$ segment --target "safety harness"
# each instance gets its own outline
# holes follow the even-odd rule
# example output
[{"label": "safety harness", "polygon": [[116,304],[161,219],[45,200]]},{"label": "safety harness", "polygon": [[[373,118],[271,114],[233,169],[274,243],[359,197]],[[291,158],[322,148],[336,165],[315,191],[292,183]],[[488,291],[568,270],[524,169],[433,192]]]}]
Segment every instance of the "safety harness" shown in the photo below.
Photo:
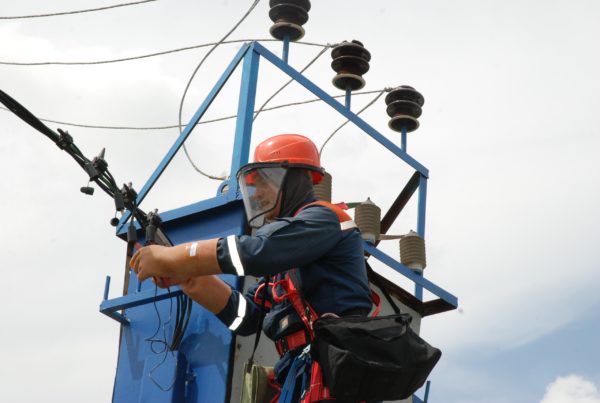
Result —
[{"label": "safety harness", "polygon": [[[335,400],[330,394],[329,390],[323,383],[322,369],[318,362],[312,359],[310,352],[310,343],[314,339],[313,324],[319,316],[302,295],[296,268],[285,273],[283,279],[261,285],[255,294],[255,302],[268,308],[271,304],[267,301],[263,301],[259,296],[261,287],[271,287],[273,303],[281,303],[287,298],[304,324],[304,329],[294,332],[274,342],[277,350],[281,357],[288,351],[305,346],[304,350],[293,361],[289,369],[287,377],[278,394],[272,401],[283,403],[294,403],[298,395],[298,385],[300,385],[300,403],[309,403],[327,400]],[[350,230],[357,227],[351,217],[344,211],[343,207],[347,208],[343,203],[338,205],[323,201],[316,201],[301,207],[294,216],[309,206],[318,205],[326,207],[336,214],[342,231]],[[372,290],[371,297],[376,309],[371,316],[378,316],[380,309],[380,297]],[[354,313],[350,311],[345,313],[345,315]],[[335,315],[330,312],[324,315]]]}]

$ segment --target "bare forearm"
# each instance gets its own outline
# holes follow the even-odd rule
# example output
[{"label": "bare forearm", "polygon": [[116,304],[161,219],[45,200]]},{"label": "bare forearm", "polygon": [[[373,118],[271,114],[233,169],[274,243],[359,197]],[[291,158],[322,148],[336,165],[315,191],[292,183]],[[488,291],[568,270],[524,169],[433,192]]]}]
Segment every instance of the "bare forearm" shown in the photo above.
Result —
[{"label": "bare forearm", "polygon": [[181,285],[183,292],[196,302],[198,303],[214,314],[221,312],[226,305],[232,292],[230,287],[216,276],[199,276],[193,278]]},{"label": "bare forearm", "polygon": [[132,258],[130,264],[132,268],[137,274],[141,281],[150,278],[159,279],[160,286],[166,279],[166,283],[173,285],[182,283],[197,276],[203,276],[222,273],[217,258],[217,245],[218,239],[212,239],[193,242],[170,247],[151,245],[140,249]]}]

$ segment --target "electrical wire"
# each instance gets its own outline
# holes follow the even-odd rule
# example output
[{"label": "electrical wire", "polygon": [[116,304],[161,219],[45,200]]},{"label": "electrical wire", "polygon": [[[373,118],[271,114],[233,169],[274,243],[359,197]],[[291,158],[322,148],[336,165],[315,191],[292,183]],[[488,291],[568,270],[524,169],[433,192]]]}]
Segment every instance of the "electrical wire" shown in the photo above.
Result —
[{"label": "electrical wire", "polygon": [[[44,118],[38,118],[41,122],[51,123],[75,127],[92,129],[113,130],[125,130],[148,131],[165,130],[178,128],[178,124],[161,126],[120,126],[98,125],[85,124],[60,121]],[[312,99],[282,104],[262,109],[262,112],[266,112],[293,106],[296,106],[323,101],[319,98],[314,98]],[[226,116],[198,122],[198,125],[211,123],[233,119],[237,117],[237,115],[229,115]],[[367,95],[381,92],[382,90],[372,90],[374,91],[355,92],[352,96]],[[344,98],[345,95],[334,95],[333,98]],[[0,109],[11,112],[11,110],[1,106]],[[260,112],[259,110],[255,110],[254,113]]]},{"label": "electrical wire", "polygon": [[67,15],[77,14],[91,12],[100,11],[122,7],[141,4],[145,3],[154,2],[158,0],[144,0],[135,2],[118,4],[114,5],[96,8],[72,11],[53,13],[31,15],[17,16],[0,16],[0,20],[6,20],[25,19],[47,17]]},{"label": "electrical wire", "polygon": [[[250,7],[239,21],[234,25],[232,29],[219,40],[204,56],[196,67],[189,79],[182,96],[179,107],[178,118],[178,125],[180,134],[183,130],[182,121],[182,111],[186,95],[191,84],[197,72],[211,53],[232,34],[237,28],[247,17],[261,0],[254,0]],[[222,180],[227,179],[224,177],[216,176],[205,173],[196,166],[188,152],[185,142],[183,145],[184,152],[188,160],[194,169],[199,173],[208,178],[216,180]]]},{"label": "electrical wire", "polygon": [[[145,341],[150,342],[150,349],[155,355],[164,354],[162,360],[152,367],[149,372],[149,377],[155,385],[163,391],[168,391],[172,389],[176,382],[176,374],[170,386],[164,387],[154,378],[154,372],[165,363],[169,353],[173,354],[173,350],[167,340],[167,336],[166,327],[168,323],[170,323],[172,316],[172,309],[173,307],[172,298],[169,298],[170,305],[169,306],[169,319],[163,323],[157,305],[156,300],[158,292],[158,286],[155,285],[155,288],[153,305],[157,316],[158,322],[157,328],[153,335],[145,339]],[[153,347],[155,343],[162,345],[162,350],[158,351]],[[162,327],[163,335],[162,339],[157,337]],[[170,293],[170,288],[166,288],[169,295]],[[179,311],[179,298],[178,300],[178,313]]]},{"label": "electrical wire", "polygon": [[[271,95],[254,114],[253,121],[255,121],[258,116],[263,110],[270,101],[284,89],[295,80],[290,78],[286,83]],[[331,45],[328,45],[321,50],[299,73],[304,73],[322,54],[326,52]]]},{"label": "electrical wire", "polygon": [[[186,51],[212,46],[213,46],[219,42],[210,43],[195,45],[157,52],[141,55],[121,58],[95,61],[75,61],[71,62],[59,61],[31,62],[14,62],[0,61],[0,65],[25,66],[37,66],[60,65],[70,66],[77,65],[98,65],[114,63],[137,60]],[[267,38],[269,39],[240,39],[224,41],[220,44],[228,44],[257,41],[262,42],[279,41],[276,39]],[[298,41],[296,44],[319,47],[327,47],[328,45],[319,44],[315,43]]]},{"label": "electrical wire", "polygon": [[[150,342],[150,350],[155,354],[161,354],[167,350],[168,350],[168,343],[166,340],[166,332],[165,328],[166,324],[170,322],[170,317],[172,309],[172,300],[173,299],[169,298],[170,303],[169,314],[169,319],[163,324],[161,316],[157,305],[156,300],[158,293],[158,286],[155,285],[155,290],[154,295],[153,306],[157,317],[158,323],[157,328],[153,334],[145,339],[145,341]],[[157,351],[153,348],[155,343],[163,346],[162,350]],[[157,336],[160,332],[161,328],[163,331],[163,338],[157,338]],[[169,294],[170,292],[169,288],[168,290]]]},{"label": "electrical wire", "polygon": [[[384,92],[388,92],[392,89],[390,88],[385,88],[379,92],[370,102],[359,111],[355,115],[359,115],[372,105],[382,96]],[[323,150],[326,145],[338,131],[344,127],[350,120],[348,119],[343,123],[336,129],[334,131],[325,141],[319,150],[319,155],[322,156],[322,154]]]}]

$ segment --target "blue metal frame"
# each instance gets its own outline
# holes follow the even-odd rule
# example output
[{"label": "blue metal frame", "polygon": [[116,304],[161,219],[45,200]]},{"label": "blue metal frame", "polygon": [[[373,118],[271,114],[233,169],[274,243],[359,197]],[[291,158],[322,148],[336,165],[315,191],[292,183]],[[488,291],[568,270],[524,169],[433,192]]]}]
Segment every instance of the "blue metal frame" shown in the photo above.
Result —
[{"label": "blue metal frame", "polygon": [[228,192],[230,199],[236,197],[238,188],[236,177],[239,168],[248,162],[253,119],[256,90],[259,62],[259,57],[253,50],[253,44],[244,60],[242,79],[238,109],[235,136],[230,174],[229,188]]},{"label": "blue metal frame", "polygon": [[429,291],[433,294],[439,297],[453,306],[458,307],[458,298],[425,278],[413,272],[413,271],[396,260],[383,252],[376,247],[365,241],[363,244],[365,251],[381,262],[408,278],[421,287]]},{"label": "blue metal frame", "polygon": [[[239,168],[248,162],[260,56],[264,58],[337,111],[419,173],[419,197],[417,233],[424,238],[428,170],[406,152],[406,133],[402,134],[401,149],[350,110],[350,90],[346,94],[346,106],[340,103],[287,64],[289,41],[284,41],[282,60],[256,42],[244,45],[238,52],[181,134],[172,146],[139,193],[136,203],[140,204],[162,174],[175,155],[212,103],[239,64],[243,59],[243,67],[230,175],[227,191],[207,200],[163,213],[161,217],[170,236],[169,225],[178,225],[191,219],[203,224],[197,228],[193,222],[182,232],[174,234],[173,241],[177,243],[188,241],[192,232],[199,238],[206,236],[218,237],[242,232],[243,209],[235,176]],[[130,294],[109,300],[108,295],[110,280],[109,276],[106,280],[103,301],[100,306],[100,311],[123,324],[129,337],[136,332],[147,331],[147,323],[140,322],[148,310],[147,304],[161,304],[164,311],[165,300],[181,294],[181,290],[177,288],[169,293],[163,290],[157,293],[147,284],[138,283],[135,277],[129,287]],[[365,251],[378,260],[397,271],[415,283],[415,296],[422,300],[422,290],[426,289],[454,307],[459,304],[456,297],[395,260],[372,245],[365,242]],[[137,345],[128,345],[120,352],[119,361],[132,354],[143,358],[144,350]],[[189,365],[202,372],[201,358],[188,350],[185,355],[191,358]],[[122,217],[118,229],[120,235],[126,231],[124,224],[130,216],[129,212]],[[198,317],[201,321],[214,321],[201,312]],[[225,330],[218,326],[210,333],[216,335]],[[131,317],[126,316],[118,311],[130,309]],[[123,371],[128,374],[130,363],[125,362]],[[176,366],[170,369],[174,374],[181,369]],[[228,216],[219,222],[221,215]],[[131,397],[126,391],[121,395]],[[223,343],[230,343],[225,336]],[[142,393],[153,393],[145,391],[142,384]],[[227,279],[231,284],[236,282],[231,279]],[[196,391],[196,396],[200,396],[201,392]],[[223,189],[225,183],[218,188]]]},{"label": "blue metal frame", "polygon": [[290,38],[288,34],[285,34],[283,40],[283,45],[282,58],[283,62],[287,64],[288,63],[289,53]]},{"label": "blue metal frame", "polygon": [[352,91],[351,87],[349,87],[346,89],[345,96],[345,105],[348,110],[351,110],[351,97]]},{"label": "blue metal frame", "polygon": [[[418,208],[417,233],[421,238],[425,239],[425,232],[426,210],[427,186],[427,179],[421,174],[419,179]],[[417,283],[415,286],[415,297],[422,301],[423,298],[423,290]],[[417,275],[422,275],[422,273],[417,273]]]},{"label": "blue metal frame", "polygon": [[421,164],[416,160],[398,147],[388,139],[367,123],[305,77],[300,73],[285,63],[271,52],[258,43],[253,43],[254,50],[293,79],[333,108],[378,142],[384,146],[402,160],[428,178],[428,169]]},{"label": "blue metal frame", "polygon": [[[135,204],[140,205],[143,200],[159,178],[192,131],[208,109],[227,81],[240,62],[244,57],[250,48],[251,44],[244,44],[215,85],[203,103],[198,109],[190,121],[155,170],[138,194]],[[120,230],[131,215],[131,212],[127,211],[121,219],[117,228]]]}]

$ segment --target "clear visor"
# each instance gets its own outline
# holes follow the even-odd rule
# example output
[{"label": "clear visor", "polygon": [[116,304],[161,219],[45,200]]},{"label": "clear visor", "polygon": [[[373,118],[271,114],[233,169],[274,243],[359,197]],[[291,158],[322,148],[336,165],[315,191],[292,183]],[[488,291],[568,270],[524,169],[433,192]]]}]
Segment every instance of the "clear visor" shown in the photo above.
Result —
[{"label": "clear visor", "polygon": [[276,166],[264,166],[254,167],[250,166],[241,170],[238,175],[238,181],[239,187],[242,193],[244,205],[249,225],[255,228],[259,228],[274,218],[280,203],[282,188],[288,168],[278,165]]}]

